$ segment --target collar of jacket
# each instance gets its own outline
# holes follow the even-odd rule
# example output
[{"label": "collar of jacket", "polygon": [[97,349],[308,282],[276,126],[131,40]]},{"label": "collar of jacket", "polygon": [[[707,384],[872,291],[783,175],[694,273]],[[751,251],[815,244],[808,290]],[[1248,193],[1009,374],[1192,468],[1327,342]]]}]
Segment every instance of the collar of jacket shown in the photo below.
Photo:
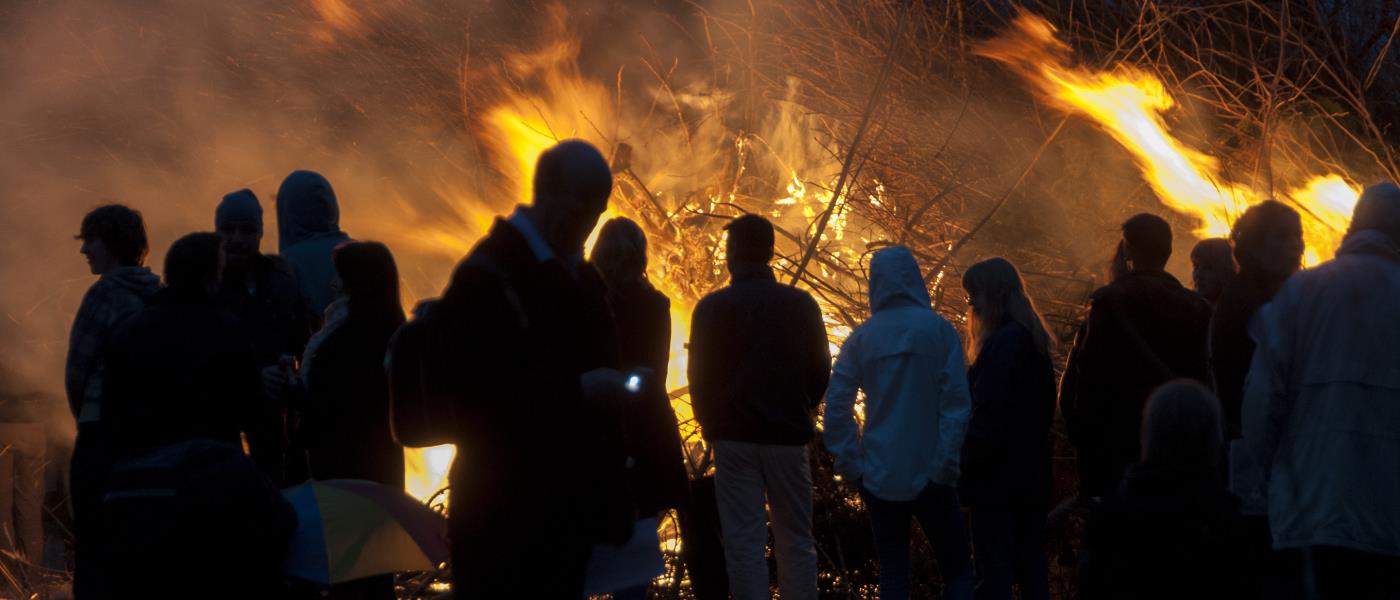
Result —
[{"label": "collar of jacket", "polygon": [[1169,283],[1179,287],[1184,287],[1176,277],[1163,270],[1153,270],[1149,271],[1130,271],[1119,279],[1143,278],[1146,279],[1154,279]]},{"label": "collar of jacket", "polygon": [[505,221],[513,227],[522,237],[539,263],[544,263],[554,259],[555,255],[552,249],[535,226],[528,212],[524,206],[518,206],[512,214]]},{"label": "collar of jacket", "polygon": [[1346,237],[1338,250],[1337,254],[1368,254],[1388,259],[1394,262],[1400,262],[1400,246],[1392,239],[1382,231],[1368,229],[1357,231]]},{"label": "collar of jacket", "polygon": [[731,282],[736,282],[758,281],[762,280],[771,281],[777,281],[770,266],[765,263],[737,262],[731,262],[729,268],[731,275]]}]

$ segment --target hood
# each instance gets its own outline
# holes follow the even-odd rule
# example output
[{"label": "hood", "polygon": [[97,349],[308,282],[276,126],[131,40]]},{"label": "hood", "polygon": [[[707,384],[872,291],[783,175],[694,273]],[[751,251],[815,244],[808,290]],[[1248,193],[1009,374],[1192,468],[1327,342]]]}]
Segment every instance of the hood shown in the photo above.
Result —
[{"label": "hood", "polygon": [[869,297],[872,313],[900,305],[914,305],[929,308],[930,298],[917,262],[910,251],[902,246],[895,246],[876,251],[871,260]]},{"label": "hood", "polygon": [[160,278],[145,267],[126,266],[119,268],[112,272],[102,276],[102,280],[107,281],[131,292],[144,300],[151,297],[161,286]]},{"label": "hood", "polygon": [[1388,258],[1393,261],[1400,262],[1400,246],[1388,235],[1382,231],[1371,229],[1363,229],[1352,232],[1346,237],[1338,250],[1338,254],[1368,254]]},{"label": "hood", "polygon": [[278,191],[276,202],[280,251],[300,242],[327,234],[339,234],[339,212],[337,198],[328,180],[317,172],[298,170],[290,174],[283,182]]}]

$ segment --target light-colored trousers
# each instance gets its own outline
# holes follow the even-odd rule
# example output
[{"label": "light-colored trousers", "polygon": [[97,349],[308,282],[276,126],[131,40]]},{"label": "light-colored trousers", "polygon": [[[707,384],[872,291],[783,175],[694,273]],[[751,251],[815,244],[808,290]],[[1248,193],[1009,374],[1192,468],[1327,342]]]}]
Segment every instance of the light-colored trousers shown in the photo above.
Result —
[{"label": "light-colored trousers", "polygon": [[769,521],[773,531],[779,586],[783,600],[808,600],[817,598],[817,556],[813,534],[813,493],[807,446],[771,445],[719,440],[714,445],[716,468],[716,493],[731,593],[734,600],[765,600],[771,597],[765,550]]}]

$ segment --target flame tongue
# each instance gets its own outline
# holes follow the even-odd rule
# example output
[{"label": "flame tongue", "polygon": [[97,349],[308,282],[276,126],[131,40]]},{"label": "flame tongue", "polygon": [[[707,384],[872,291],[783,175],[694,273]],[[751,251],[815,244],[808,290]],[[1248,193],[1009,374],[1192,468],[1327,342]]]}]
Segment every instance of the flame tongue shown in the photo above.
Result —
[{"label": "flame tongue", "polygon": [[[1159,78],[1123,64],[1108,72],[1067,66],[1067,46],[1055,37],[1055,28],[1042,18],[1025,12],[1017,18],[1012,31],[978,45],[976,53],[1002,62],[1023,76],[1058,110],[1090,118],[1132,154],[1147,181],[1162,202],[1175,211],[1198,218],[1198,237],[1227,236],[1232,222],[1248,206],[1266,199],[1266,195],[1240,184],[1222,179],[1218,159],[1190,147],[1169,132],[1162,115],[1175,105]],[[1285,193],[1283,198],[1301,209],[1305,222],[1306,263],[1310,265],[1330,257],[1339,242],[1360,191],[1338,173],[1312,177],[1304,186]]]}]

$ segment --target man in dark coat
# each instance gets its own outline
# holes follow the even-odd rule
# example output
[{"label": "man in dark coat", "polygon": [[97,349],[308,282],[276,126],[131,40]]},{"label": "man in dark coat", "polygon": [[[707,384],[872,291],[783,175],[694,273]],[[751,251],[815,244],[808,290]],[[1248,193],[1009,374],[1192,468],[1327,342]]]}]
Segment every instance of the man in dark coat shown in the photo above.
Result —
[{"label": "man in dark coat", "polygon": [[1290,207],[1274,200],[1267,200],[1248,209],[1236,222],[1231,235],[1234,242],[1234,256],[1240,267],[1239,275],[1224,289],[1212,318],[1210,338],[1210,356],[1217,392],[1222,404],[1227,440],[1239,439],[1241,432],[1241,408],[1246,378],[1256,345],[1248,333],[1248,324],[1259,308],[1271,300],[1286,280],[1299,269],[1305,248],[1300,215]]},{"label": "man in dark coat", "polygon": [[1150,392],[1163,382],[1177,378],[1189,378],[1209,383],[1210,373],[1206,349],[1211,307],[1200,295],[1183,287],[1177,279],[1163,270],[1172,251],[1172,233],[1168,222],[1154,215],[1143,213],[1129,219],[1123,224],[1122,251],[1129,264],[1127,273],[1092,293],[1086,325],[1077,342],[1064,377],[1074,384],[1061,391],[1061,406],[1077,455],[1082,495],[1101,498],[1115,490],[1125,468],[1138,460],[1142,407]]},{"label": "man in dark coat", "polygon": [[[216,231],[222,238],[226,263],[217,297],[218,303],[241,319],[244,331],[252,338],[255,362],[264,375],[265,394],[258,399],[261,416],[258,425],[248,432],[250,446],[259,449],[253,460],[275,481],[290,484],[304,479],[304,461],[287,461],[287,407],[283,406],[287,368],[282,363],[300,356],[311,333],[311,315],[302,295],[294,270],[288,262],[275,255],[264,255],[259,251],[264,229],[263,211],[257,197],[247,188],[225,195],[215,212]],[[289,467],[294,475],[286,478]]]},{"label": "man in dark coat", "polygon": [[588,143],[571,139],[542,153],[535,173],[533,205],[520,207],[509,218],[497,220],[489,233],[458,266],[442,299],[432,310],[434,319],[457,339],[454,377],[457,455],[450,472],[450,529],[455,593],[464,598],[501,598],[527,595],[554,598],[581,598],[590,544],[600,541],[621,542],[629,537],[635,517],[628,498],[620,422],[621,374],[608,368],[618,361],[603,286],[595,268],[582,261],[584,242],[606,206],[612,187],[610,168],[600,153]]},{"label": "man in dark coat", "polygon": [[747,214],[729,223],[726,249],[731,280],[730,285],[701,299],[693,314],[688,371],[693,408],[706,440],[714,445],[717,493],[731,592],[736,599],[767,598],[770,590],[764,551],[767,535],[765,501],[771,510],[781,592],[785,598],[816,598],[816,552],[812,529],[812,487],[807,447],[814,434],[813,414],[827,387],[831,364],[827,337],[819,306],[807,292],[778,283],[769,264],[774,252],[774,229],[767,219]]},{"label": "man in dark coat", "polygon": [[[243,455],[240,435],[254,427],[259,385],[252,344],[239,319],[216,304],[222,239],[215,233],[193,233],[173,243],[165,259],[166,287],[154,295],[146,308],[119,328],[106,359],[104,424],[107,428],[107,450],[114,463],[103,504],[105,530],[104,579],[109,597],[124,598],[140,594],[159,598],[190,595],[192,584],[208,588],[198,594],[210,598],[278,597],[282,583],[282,559],[296,520],[274,484]],[[152,590],[146,573],[165,567],[174,569],[169,590]]]},{"label": "man in dark coat", "polygon": [[119,328],[106,358],[104,422],[110,455],[120,456],[192,439],[203,439],[241,445],[240,435],[252,425],[259,387],[253,347],[238,318],[217,305],[212,296],[218,285],[220,238],[211,232],[186,235],[171,246],[166,262],[166,287],[155,294],[146,308]]}]

